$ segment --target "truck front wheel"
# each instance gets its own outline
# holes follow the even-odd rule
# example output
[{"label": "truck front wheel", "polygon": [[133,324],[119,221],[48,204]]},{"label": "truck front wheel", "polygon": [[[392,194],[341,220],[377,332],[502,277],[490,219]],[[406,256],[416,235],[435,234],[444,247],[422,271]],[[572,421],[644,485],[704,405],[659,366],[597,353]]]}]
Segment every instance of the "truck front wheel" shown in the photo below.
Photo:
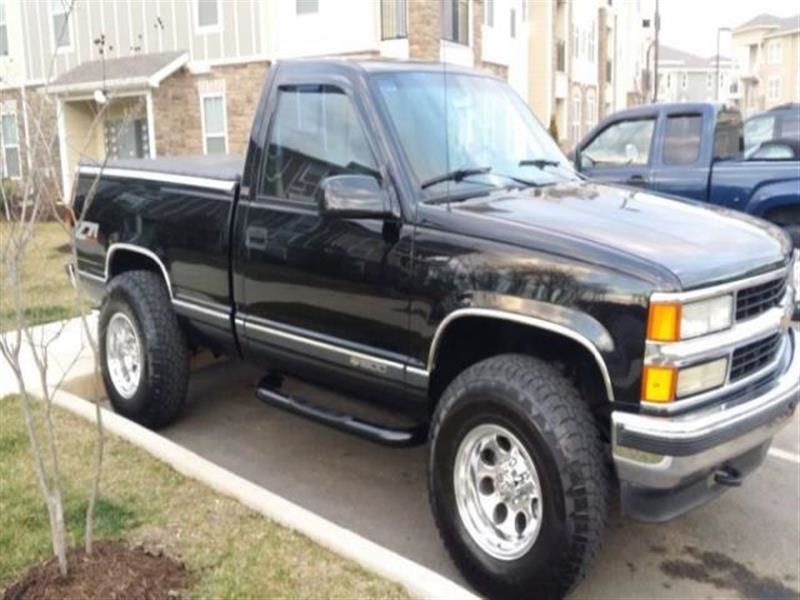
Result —
[{"label": "truck front wheel", "polygon": [[534,357],[510,354],[493,357],[469,367],[450,384],[439,403],[432,423],[429,468],[430,500],[438,528],[447,550],[466,578],[481,593],[491,597],[561,597],[584,576],[599,546],[607,518],[609,465],[598,429],[587,407],[570,381],[548,364]]},{"label": "truck front wheel", "polygon": [[160,276],[150,271],[129,271],[113,278],[109,284],[99,315],[98,334],[102,376],[109,399],[116,412],[147,427],[158,428],[171,423],[181,412],[186,394],[189,373],[187,345],[171,305],[166,287]]}]

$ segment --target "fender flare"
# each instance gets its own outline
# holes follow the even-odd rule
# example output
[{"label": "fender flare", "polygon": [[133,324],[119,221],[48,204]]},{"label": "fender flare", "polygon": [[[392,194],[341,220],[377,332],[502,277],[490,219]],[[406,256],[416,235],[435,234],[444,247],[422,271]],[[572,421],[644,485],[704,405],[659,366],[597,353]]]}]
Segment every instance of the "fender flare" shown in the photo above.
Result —
[{"label": "fender flare", "polygon": [[448,314],[441,322],[437,328],[429,349],[427,367],[427,373],[432,374],[436,364],[438,349],[449,325],[460,318],[473,317],[508,321],[557,334],[576,342],[585,348],[593,357],[604,381],[606,394],[609,402],[614,402],[614,392],[609,371],[604,358],[601,353],[601,349],[611,351],[614,347],[613,340],[604,327],[592,317],[563,307],[557,307],[573,317],[582,317],[583,324],[593,324],[598,328],[592,339],[586,334],[574,327],[542,318],[498,309],[476,307],[458,309]]}]

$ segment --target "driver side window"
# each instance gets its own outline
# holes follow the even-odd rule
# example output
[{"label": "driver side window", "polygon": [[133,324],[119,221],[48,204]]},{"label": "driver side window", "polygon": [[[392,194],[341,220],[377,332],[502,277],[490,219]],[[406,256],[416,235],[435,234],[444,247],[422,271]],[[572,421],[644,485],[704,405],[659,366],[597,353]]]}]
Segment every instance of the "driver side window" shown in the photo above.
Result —
[{"label": "driver side window", "polygon": [[617,166],[644,165],[648,164],[652,138],[655,127],[655,118],[620,121],[606,128],[581,151],[581,168],[587,168],[598,166]]},{"label": "driver side window", "polygon": [[365,174],[379,178],[378,168],[350,98],[338,87],[327,85],[281,86],[269,134],[260,191],[263,195],[305,204],[316,204],[319,186],[326,177],[345,174]]}]

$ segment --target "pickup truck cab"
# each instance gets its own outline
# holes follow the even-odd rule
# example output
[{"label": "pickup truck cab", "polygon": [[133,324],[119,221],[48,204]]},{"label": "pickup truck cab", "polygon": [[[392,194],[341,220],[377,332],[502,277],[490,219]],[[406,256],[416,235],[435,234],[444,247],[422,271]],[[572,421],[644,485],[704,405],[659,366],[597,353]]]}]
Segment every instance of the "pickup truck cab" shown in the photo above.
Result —
[{"label": "pickup truck cab", "polygon": [[617,112],[602,120],[575,148],[575,165],[582,173],[595,180],[636,186],[661,193],[710,203],[722,207],[739,210],[783,226],[800,249],[800,161],[792,157],[787,160],[775,160],[769,157],[786,157],[774,151],[761,158],[757,156],[745,160],[743,156],[743,127],[740,113],[736,109],[717,103],[671,103],[641,106]]},{"label": "pickup truck cab", "polygon": [[[750,217],[580,178],[523,102],[504,81],[466,68],[410,62],[307,60],[279,62],[271,66],[255,116],[246,159],[158,159],[80,166],[75,190],[76,280],[99,302],[99,358],[108,395],[115,411],[153,428],[164,427],[179,417],[186,396],[189,354],[205,347],[264,368],[254,395],[265,403],[385,445],[428,444],[429,498],[439,533],[453,560],[476,589],[490,597],[561,597],[584,575],[602,540],[612,491],[618,493],[627,516],[662,522],[704,503],[741,481],[761,463],[776,431],[788,422],[800,397],[799,337],[791,327],[791,245],[780,229]],[[347,394],[366,404],[400,410],[414,423],[410,427],[333,410],[308,397],[292,397],[282,386],[285,375]]]}]

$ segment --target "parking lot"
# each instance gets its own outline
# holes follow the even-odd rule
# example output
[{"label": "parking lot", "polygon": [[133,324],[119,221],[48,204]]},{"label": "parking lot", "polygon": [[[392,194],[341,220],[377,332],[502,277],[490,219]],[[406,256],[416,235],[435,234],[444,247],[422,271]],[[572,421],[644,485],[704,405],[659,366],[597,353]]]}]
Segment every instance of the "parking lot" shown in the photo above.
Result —
[{"label": "parking lot", "polygon": [[[254,397],[254,387],[262,373],[244,364],[222,360],[212,361],[194,370],[186,415],[163,434],[210,460],[333,521],[462,583],[437,536],[426,497],[426,447],[400,450],[381,447],[263,405]],[[796,414],[792,424],[780,433],[763,467],[739,489],[733,489],[717,501],[666,525],[647,525],[621,519],[615,503],[605,544],[587,579],[574,591],[573,598],[617,598],[798,597],[800,586],[800,418]],[[344,400],[289,382],[292,389],[336,405]]]}]

